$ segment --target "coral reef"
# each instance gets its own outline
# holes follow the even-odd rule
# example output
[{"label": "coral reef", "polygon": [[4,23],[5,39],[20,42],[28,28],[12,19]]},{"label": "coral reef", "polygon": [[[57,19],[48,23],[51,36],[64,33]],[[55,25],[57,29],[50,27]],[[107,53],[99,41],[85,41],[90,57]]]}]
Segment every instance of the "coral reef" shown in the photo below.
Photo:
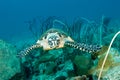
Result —
[{"label": "coral reef", "polygon": [[[65,23],[60,21],[54,17],[50,17],[45,21],[45,25],[44,23],[41,25],[45,26],[45,30],[44,27],[41,27],[41,31],[42,30],[40,34],[41,34],[48,29],[56,27],[56,25],[57,23],[57,26],[61,26],[65,28],[64,31],[70,35],[75,41],[79,42],[89,43],[87,44],[96,43],[102,45],[103,45],[102,49],[98,52],[94,54],[82,54],[84,53],[75,49],[72,49],[68,47],[62,49],[46,51],[47,52],[41,51],[35,54],[41,54],[37,56],[37,58],[38,59],[34,58],[31,59],[31,55],[26,57],[26,62],[27,60],[30,64],[32,60],[33,74],[34,75],[29,75],[34,79],[45,79],[45,77],[46,77],[50,78],[46,80],[53,79],[58,80],[62,79],[64,80],[69,78],[67,77],[74,77],[70,79],[74,79],[76,75],[77,77],[75,78],[79,79],[79,76],[85,75],[87,75],[86,76],[88,80],[91,79],[96,80],[100,71],[106,52],[108,48],[109,47],[107,47],[110,42],[111,38],[113,37],[115,32],[117,31],[115,28],[120,28],[118,25],[120,25],[118,21],[117,20],[115,21],[110,18],[103,16],[100,24],[99,24],[94,21],[90,21],[87,19],[83,18],[77,19],[75,20],[73,25],[65,24]],[[115,70],[116,72],[116,68],[115,67],[119,66],[119,61],[118,59],[119,55],[119,50],[118,52],[120,46],[118,40],[119,42],[119,38],[117,38],[113,45],[113,48],[111,49],[105,64],[102,75],[101,79],[106,79],[106,75],[107,77],[111,76],[107,73],[111,70]],[[67,72],[63,71],[65,65],[69,65],[72,64],[71,67],[72,67],[70,71]],[[31,26],[31,32],[35,31],[33,29],[33,28],[35,29],[36,28]],[[57,77],[52,75],[56,75],[58,74],[62,74],[58,76]],[[72,63],[66,64],[67,60],[69,63],[69,61]],[[49,67],[45,66],[49,63]],[[35,55],[32,55],[32,57],[34,56],[36,57]],[[70,72],[71,72],[71,74],[67,74]],[[31,52],[34,53],[34,52],[35,51]],[[91,75],[92,77],[92,78],[90,77]],[[114,56],[117,55],[118,55],[118,56]],[[30,68],[29,66],[28,68]],[[114,30],[113,28],[114,27]]]},{"label": "coral reef", "polygon": [[0,80],[9,80],[11,77],[20,72],[20,62],[18,58],[16,56],[17,52],[16,48],[12,45],[8,43],[4,42],[6,41],[0,40]]},{"label": "coral reef", "polygon": [[[118,50],[113,48],[110,50],[110,52],[107,59],[106,58],[106,62],[104,66],[101,78],[109,80],[109,79],[112,80],[120,80],[118,79],[113,79],[116,78],[117,78],[119,74],[119,70],[116,70],[120,68],[115,68],[120,66],[120,59],[119,61],[120,57],[120,54]],[[104,54],[99,55],[98,62],[96,65],[91,68],[91,70],[89,70],[89,73],[93,75],[94,76],[98,76],[100,72],[103,61],[106,54],[106,52],[102,53]],[[114,74],[112,75],[117,74],[114,76],[112,76],[113,78],[110,78],[111,74]]]},{"label": "coral reef", "polygon": [[92,67],[93,63],[91,58],[89,54],[87,55],[76,55],[73,61],[74,65],[75,63],[76,70],[77,72],[76,73],[80,75],[87,75],[88,74],[88,70]]},{"label": "coral reef", "polygon": [[[36,18],[31,21],[28,22],[29,26],[29,29],[33,35],[32,39],[24,38],[24,40],[17,40],[16,43],[14,41],[14,45],[16,45],[17,49],[13,46],[1,40],[0,41],[0,80],[51,80],[97,80],[101,69],[102,64],[103,66],[103,61],[107,52],[110,41],[114,35],[119,29],[120,31],[120,24],[119,20],[116,20],[103,16],[100,23],[96,23],[95,21],[91,21],[85,18],[78,18],[72,23],[74,24],[69,24],[64,20],[60,20],[60,18],[56,17],[48,17],[48,18],[43,20],[43,19]],[[31,54],[21,58],[20,57],[20,61],[16,56],[17,51],[19,51],[33,44],[35,41],[37,39],[47,30],[51,28],[57,28],[62,30],[68,34],[71,38],[75,40],[75,42],[83,42],[89,44],[97,44],[102,45],[102,49],[98,52],[93,54],[88,54],[90,53],[80,51],[74,48],[68,47],[70,46],[62,48],[44,51],[43,49],[35,49],[29,53]],[[118,36],[113,44],[105,63],[102,74],[100,79],[105,80],[119,80],[120,70],[119,72],[120,66],[120,40],[119,36]]]},{"label": "coral reef", "polygon": [[87,77],[88,76],[83,75],[82,76],[78,76],[70,78],[65,79],[67,80],[88,80]]},{"label": "coral reef", "polygon": [[120,71],[117,69],[120,69],[120,64],[119,66],[111,67],[113,68],[109,69],[104,77],[104,79],[111,80],[120,80]]}]

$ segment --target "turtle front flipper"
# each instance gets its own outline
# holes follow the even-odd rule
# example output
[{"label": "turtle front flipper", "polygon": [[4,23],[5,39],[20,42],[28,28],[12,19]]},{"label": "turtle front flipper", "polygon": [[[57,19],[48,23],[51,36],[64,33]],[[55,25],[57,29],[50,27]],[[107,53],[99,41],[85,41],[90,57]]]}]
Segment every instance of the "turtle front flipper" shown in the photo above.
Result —
[{"label": "turtle front flipper", "polygon": [[100,46],[96,45],[90,45],[82,43],[70,42],[69,41],[64,43],[66,44],[64,45],[72,47],[76,49],[80,49],[79,50],[91,53],[95,53],[99,51],[101,48]]},{"label": "turtle front flipper", "polygon": [[25,49],[16,55],[19,57],[24,57],[26,55],[30,53],[30,51],[32,51],[34,49],[42,47],[41,45],[35,44],[36,45],[32,45],[32,46]]}]

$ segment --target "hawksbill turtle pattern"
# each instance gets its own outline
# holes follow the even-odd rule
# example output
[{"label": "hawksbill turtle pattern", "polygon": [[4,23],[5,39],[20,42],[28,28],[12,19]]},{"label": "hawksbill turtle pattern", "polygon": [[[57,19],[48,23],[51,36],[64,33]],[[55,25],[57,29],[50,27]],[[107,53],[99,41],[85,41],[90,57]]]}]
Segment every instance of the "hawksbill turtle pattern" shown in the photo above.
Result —
[{"label": "hawksbill turtle pattern", "polygon": [[76,42],[69,36],[64,32],[60,30],[56,29],[52,29],[54,28],[50,29],[44,33],[36,43],[37,44],[32,45],[32,46],[27,48],[19,53],[18,54],[19,57],[22,57],[30,53],[30,51],[32,51],[34,49],[39,48],[43,48],[43,50],[49,50],[61,48],[69,46],[70,47],[72,47],[79,50],[91,53],[95,53],[99,51],[101,48],[101,46],[95,45],[90,45],[82,43],[78,43]]}]

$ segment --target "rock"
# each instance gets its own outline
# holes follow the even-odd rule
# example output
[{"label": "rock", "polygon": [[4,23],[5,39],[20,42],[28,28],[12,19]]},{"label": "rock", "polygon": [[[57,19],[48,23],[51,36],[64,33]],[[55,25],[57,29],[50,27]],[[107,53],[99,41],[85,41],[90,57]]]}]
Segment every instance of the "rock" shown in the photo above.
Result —
[{"label": "rock", "polygon": [[[119,74],[120,76],[120,70],[119,72],[120,66],[120,53],[117,49],[113,48],[111,48],[105,63],[102,73],[101,78],[102,78],[106,80],[119,80],[120,79]],[[94,75],[93,76],[93,80],[94,79],[98,78],[99,72],[100,74],[101,67],[103,63],[103,61],[105,57],[107,51],[103,53],[104,54],[99,55],[97,64],[91,68],[90,72],[89,70],[90,74]]]},{"label": "rock", "polygon": [[115,66],[117,67],[114,67],[109,70],[108,71],[104,77],[103,78],[107,80],[120,80],[120,66]]},{"label": "rock", "polygon": [[47,52],[49,53],[46,53],[40,56],[39,60],[38,60],[40,64],[42,62],[53,61],[63,54],[63,50],[61,49],[57,49],[55,50],[51,50]]},{"label": "rock", "polygon": [[49,63],[50,65],[46,65],[49,64],[47,63],[49,62],[40,64],[40,69],[39,67],[40,71],[39,75],[35,76],[37,75],[34,75],[32,76],[32,80],[37,80],[35,79],[40,80],[63,80],[61,79],[65,80],[65,78],[69,77],[69,73],[67,73],[74,70],[73,64],[71,60],[69,60],[67,61],[63,64],[56,66],[61,68],[61,69],[56,71],[55,73],[54,70],[54,69],[56,65],[52,62]]},{"label": "rock", "polygon": [[77,74],[81,75],[85,75],[89,72],[88,71],[92,65],[93,64],[92,61],[91,57],[87,55],[88,56],[84,55],[76,55],[74,61],[73,61],[75,65],[76,71],[77,69]]},{"label": "rock", "polygon": [[66,77],[64,76],[60,76],[56,78],[54,79],[56,80],[66,80]]},{"label": "rock", "polygon": [[[68,77],[70,73],[67,72],[74,71],[74,67],[72,62],[73,61],[69,60],[67,61],[63,64],[59,64],[61,65],[57,66],[61,69],[56,72],[56,77],[63,76]],[[71,72],[71,74],[72,74],[72,73]]]},{"label": "rock", "polygon": [[40,74],[44,74],[48,75],[53,73],[54,71],[55,66],[56,68],[56,64],[53,62],[47,62],[45,63],[41,63],[39,66],[39,70]]},{"label": "rock", "polygon": [[16,56],[17,52],[16,48],[10,44],[9,44],[2,40],[0,40],[0,80],[8,80],[17,73],[21,72],[20,71],[20,64],[19,60]]},{"label": "rock", "polygon": [[88,80],[87,76],[85,75],[81,75],[83,76],[78,76],[65,79],[67,80]]},{"label": "rock", "polygon": [[55,50],[51,50],[39,56],[41,57],[33,63],[36,63],[32,65],[34,65],[34,69],[35,71],[38,70],[39,67],[42,62],[43,65],[43,63],[47,64],[46,63],[51,61],[51,62],[56,60],[58,58],[63,54],[63,50],[61,49],[57,49]]}]

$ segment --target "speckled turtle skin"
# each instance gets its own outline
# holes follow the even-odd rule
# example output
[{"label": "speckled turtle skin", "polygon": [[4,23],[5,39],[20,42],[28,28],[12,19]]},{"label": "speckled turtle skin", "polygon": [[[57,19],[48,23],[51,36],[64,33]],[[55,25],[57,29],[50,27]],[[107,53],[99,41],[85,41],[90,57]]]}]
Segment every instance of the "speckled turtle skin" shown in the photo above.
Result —
[{"label": "speckled turtle skin", "polygon": [[87,52],[92,53],[98,52],[101,48],[100,46],[94,45],[89,45],[82,43],[78,43],[76,42],[69,36],[64,32],[60,30],[56,29],[52,29],[54,28],[50,29],[44,33],[36,43],[37,44],[32,45],[32,46],[27,48],[19,53],[18,54],[19,57],[22,57],[30,53],[30,51],[32,51],[34,49],[38,48],[42,48],[44,50],[49,50],[61,48],[69,46],[70,47],[76,48],[76,49]]}]

